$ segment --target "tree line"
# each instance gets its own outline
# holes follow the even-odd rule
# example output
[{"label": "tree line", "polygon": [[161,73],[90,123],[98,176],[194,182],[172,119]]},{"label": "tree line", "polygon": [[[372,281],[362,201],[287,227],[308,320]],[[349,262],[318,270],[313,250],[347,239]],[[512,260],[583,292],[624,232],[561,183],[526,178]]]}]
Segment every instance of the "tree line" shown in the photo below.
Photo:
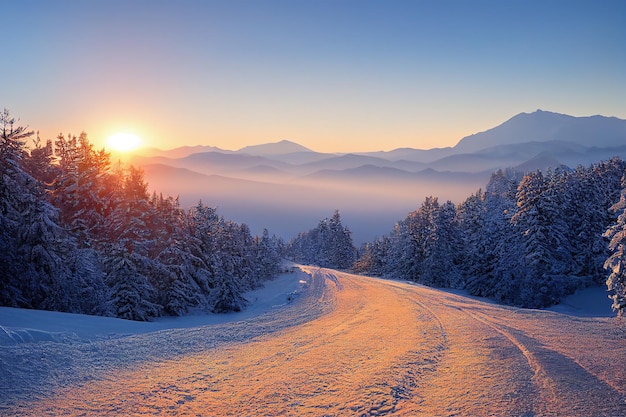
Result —
[{"label": "tree line", "polygon": [[285,256],[293,261],[298,263],[319,265],[317,266],[339,269],[347,269],[352,267],[356,259],[357,251],[353,243],[351,231],[341,223],[340,213],[337,209],[330,218],[322,219],[316,227],[306,232],[301,232],[288,243],[285,249]]},{"label": "tree line", "polygon": [[[525,307],[540,308],[555,304],[577,289],[606,282],[615,308],[620,314],[626,306],[625,290],[626,258],[624,251],[626,240],[624,207],[626,203],[626,163],[618,157],[610,160],[572,170],[565,167],[532,172],[525,175],[509,170],[500,170],[492,175],[484,191],[480,190],[457,206],[449,201],[441,204],[435,196],[426,198],[421,207],[396,224],[389,234],[365,245],[355,267],[357,271],[376,275],[406,279],[432,286],[465,289],[472,295],[488,297],[502,303]],[[605,266],[611,273],[608,282]]]},{"label": "tree line", "polygon": [[141,169],[112,164],[108,152],[94,149],[85,132],[78,137],[59,135],[54,142],[49,140],[44,144],[35,136],[33,149],[26,147],[26,141],[33,139],[34,133],[17,124],[6,109],[0,116],[0,305],[18,307],[112,316],[135,320],[148,320],[163,315],[181,315],[195,309],[214,312],[238,311],[247,304],[242,294],[278,273],[283,243],[265,230],[261,236],[252,236],[248,226],[227,220],[217,214],[216,209],[200,203],[189,209],[183,209],[176,198],[149,193]]},{"label": "tree line", "polygon": [[420,207],[394,226],[390,233],[355,250],[350,230],[341,223],[339,211],[320,221],[316,228],[298,234],[287,245],[264,230],[262,236],[252,236],[248,226],[226,220],[201,202],[184,210],[176,198],[148,193],[141,169],[112,164],[108,152],[94,149],[85,132],[77,137],[60,135],[44,144],[35,136],[33,149],[24,145],[35,133],[17,125],[6,110],[0,114],[0,305],[112,316],[136,320],[148,320],[163,315],[182,315],[194,310],[217,312],[238,311],[247,304],[242,294],[277,274],[282,256],[298,262],[404,279],[439,287],[466,289],[469,293],[513,305],[536,308],[550,306],[580,288],[606,282],[615,309],[621,314],[626,308],[626,162],[618,158],[575,169],[564,167],[522,174],[507,169],[493,173],[484,191],[480,189],[459,205],[428,196]]}]

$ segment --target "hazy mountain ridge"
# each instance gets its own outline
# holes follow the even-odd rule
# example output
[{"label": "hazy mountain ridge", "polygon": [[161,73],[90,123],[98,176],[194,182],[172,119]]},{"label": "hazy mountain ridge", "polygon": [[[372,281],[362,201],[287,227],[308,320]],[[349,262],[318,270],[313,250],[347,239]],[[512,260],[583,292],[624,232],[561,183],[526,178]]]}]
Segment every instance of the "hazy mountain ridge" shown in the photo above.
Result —
[{"label": "hazy mountain ridge", "polygon": [[260,156],[271,155],[285,155],[303,152],[312,152],[310,149],[289,140],[283,140],[278,142],[248,146],[242,148],[237,152],[247,154]]},{"label": "hazy mountain ridge", "polygon": [[593,141],[595,146],[602,147],[611,147],[623,144],[626,138],[626,120],[598,115],[582,117],[577,117],[540,110],[533,113],[520,113],[502,124],[489,130],[471,135],[461,139],[454,149],[458,151],[470,152],[488,148],[496,145],[536,142],[562,141],[587,146]]},{"label": "hazy mountain ridge", "polygon": [[[142,154],[142,163],[151,163],[150,158],[162,157],[181,161],[160,161],[181,167],[196,165],[227,166],[229,171],[252,168],[257,165],[263,165],[295,174],[309,175],[319,170],[333,169],[338,170],[355,168],[362,165],[397,168],[415,172],[427,168],[465,172],[475,172],[520,165],[542,154],[548,154],[563,164],[571,167],[622,154],[626,146],[626,120],[602,116],[575,117],[541,110],[531,113],[521,113],[494,128],[462,138],[455,147],[424,150],[409,148],[400,148],[390,151],[339,153],[320,153],[288,140],[272,143],[248,146],[236,151],[230,151],[208,146],[183,147],[165,151],[153,150]],[[476,163],[486,163],[477,168]],[[593,161],[588,160],[591,153]]]},{"label": "hazy mountain ridge", "polygon": [[146,157],[166,157],[171,159],[182,158],[195,153],[208,152],[214,152],[229,153],[233,152],[216,147],[203,145],[197,145],[195,146],[184,146],[168,150],[163,150],[155,148],[143,148],[138,152],[139,156]]},{"label": "hazy mountain ridge", "polygon": [[[186,205],[201,199],[208,204],[217,206],[236,221],[247,222],[255,232],[260,227],[266,227],[287,239],[305,228],[306,224],[286,225],[287,219],[314,218],[312,214],[326,216],[335,209],[340,209],[347,223],[364,223],[364,230],[356,233],[355,240],[372,239],[374,233],[384,233],[408,211],[415,209],[426,196],[432,195],[458,203],[486,184],[492,172],[509,167],[522,171],[530,171],[563,165],[573,168],[617,156],[626,157],[626,120],[602,116],[576,117],[539,110],[533,113],[521,113],[492,129],[462,138],[455,147],[425,150],[401,148],[390,151],[354,153],[320,153],[288,140],[246,147],[236,151],[227,151],[213,147],[185,147],[134,157],[131,163],[144,167],[150,188],[179,196]],[[365,211],[373,215],[365,221],[363,217]]]}]

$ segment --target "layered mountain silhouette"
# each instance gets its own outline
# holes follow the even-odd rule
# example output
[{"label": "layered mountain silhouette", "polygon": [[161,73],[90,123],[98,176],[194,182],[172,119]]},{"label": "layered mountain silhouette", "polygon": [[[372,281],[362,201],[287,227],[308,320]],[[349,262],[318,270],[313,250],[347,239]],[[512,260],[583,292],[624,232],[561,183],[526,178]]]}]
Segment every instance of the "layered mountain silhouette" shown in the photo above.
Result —
[{"label": "layered mountain silhouette", "polygon": [[458,203],[486,184],[492,172],[499,169],[512,168],[525,172],[552,167],[587,165],[616,156],[626,158],[626,120],[602,116],[576,117],[540,110],[530,113],[521,113],[494,128],[462,138],[455,147],[425,150],[404,148],[388,151],[341,154],[316,152],[289,140],[246,147],[236,151],[228,151],[208,146],[184,147],[163,151],[149,148],[130,162],[143,168],[150,188],[172,195],[178,195],[185,206],[201,201],[215,206],[227,217],[247,224],[259,234],[263,227],[287,239],[300,231],[310,229],[322,218],[339,209],[346,224],[353,230],[355,241],[360,242],[388,232],[395,222],[419,206],[426,196],[432,195]]},{"label": "layered mountain silhouette", "polygon": [[623,145],[626,133],[626,121],[617,118],[600,116],[578,117],[538,110],[533,113],[522,113],[515,116],[501,125],[487,131],[463,138],[454,148],[459,152],[473,152],[496,146],[534,142],[564,142],[587,146],[607,148]]}]

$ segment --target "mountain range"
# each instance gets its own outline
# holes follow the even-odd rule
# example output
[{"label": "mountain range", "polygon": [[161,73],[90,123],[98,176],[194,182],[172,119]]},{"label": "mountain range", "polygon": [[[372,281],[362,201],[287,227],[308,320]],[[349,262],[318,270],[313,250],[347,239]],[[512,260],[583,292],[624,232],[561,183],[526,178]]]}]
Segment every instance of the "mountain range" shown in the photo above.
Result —
[{"label": "mountain range", "polygon": [[602,116],[576,117],[540,110],[530,113],[521,113],[494,128],[462,138],[456,146],[426,150],[407,148],[375,152],[360,152],[341,154],[316,152],[289,140],[245,147],[235,152],[209,146],[182,147],[170,150],[146,149],[131,159],[130,163],[143,168],[150,188],[168,195],[179,196],[183,205],[188,206],[200,201],[215,206],[225,216],[248,224],[254,232],[260,233],[264,228],[286,239],[311,228],[322,218],[329,216],[338,208],[346,225],[352,229],[356,242],[363,242],[388,232],[398,220],[419,206],[425,197],[431,195],[458,203],[486,184],[492,172],[499,169],[512,168],[524,172],[563,165],[572,168],[608,159],[614,156],[626,157],[626,120]]}]

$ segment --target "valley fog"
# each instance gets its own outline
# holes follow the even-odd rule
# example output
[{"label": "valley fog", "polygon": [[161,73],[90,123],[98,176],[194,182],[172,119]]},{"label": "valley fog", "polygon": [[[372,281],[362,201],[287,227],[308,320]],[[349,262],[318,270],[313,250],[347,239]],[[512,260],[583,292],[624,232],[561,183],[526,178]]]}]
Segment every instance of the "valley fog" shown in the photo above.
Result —
[{"label": "valley fog", "polygon": [[[182,147],[166,151],[146,149],[128,161],[144,170],[150,191],[178,197],[183,207],[193,206],[200,201],[217,209],[222,216],[248,224],[253,234],[261,234],[265,227],[272,234],[287,240],[339,210],[357,245],[388,233],[398,221],[419,207],[426,197],[433,196],[443,202],[450,200],[457,205],[487,184],[492,173],[503,168],[523,173],[561,167],[570,169],[619,156],[625,156],[626,121],[602,116],[576,117],[539,110],[532,113],[522,113],[491,129],[461,139],[455,147],[424,150],[405,148],[388,151],[340,154],[320,153],[288,140],[246,147],[234,152],[209,146]],[[596,141],[592,132],[603,132]]]},{"label": "valley fog", "polygon": [[254,234],[260,235],[265,227],[271,233],[286,240],[313,226],[321,219],[330,216],[336,208],[340,211],[345,223],[352,231],[355,244],[359,245],[388,233],[398,221],[417,208],[428,195],[438,196],[441,201],[450,200],[457,204],[487,183],[489,174],[475,174],[457,177],[451,180],[422,178],[408,179],[383,178],[378,180],[366,178],[332,179],[292,179],[281,184],[248,179],[229,178],[224,176],[199,174],[180,168],[174,168],[163,165],[144,165],[145,177],[151,190],[159,190],[165,195],[178,195],[182,207],[190,207],[200,202],[218,208],[218,213],[237,222],[246,223]]}]

